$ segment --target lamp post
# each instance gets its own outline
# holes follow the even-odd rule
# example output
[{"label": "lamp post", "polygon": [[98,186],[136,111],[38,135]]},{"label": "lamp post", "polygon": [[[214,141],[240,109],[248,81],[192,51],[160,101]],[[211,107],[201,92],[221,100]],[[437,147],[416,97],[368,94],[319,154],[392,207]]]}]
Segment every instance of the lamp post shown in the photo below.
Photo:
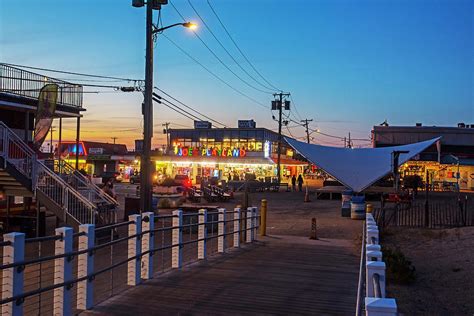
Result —
[{"label": "lamp post", "polygon": [[[140,172],[140,212],[152,211],[152,176],[151,153],[151,148],[153,132],[153,102],[152,98],[153,88],[153,35],[161,32],[167,29],[177,26],[181,26],[193,29],[198,25],[190,22],[177,23],[161,28],[157,28],[153,23],[153,10],[161,10],[161,4],[166,4],[167,1],[148,0],[146,3],[146,45],[145,68],[145,81],[144,102],[142,108],[143,119],[144,123],[143,140],[143,148],[141,157]],[[145,0],[132,0],[133,7],[143,7],[145,4]]]}]

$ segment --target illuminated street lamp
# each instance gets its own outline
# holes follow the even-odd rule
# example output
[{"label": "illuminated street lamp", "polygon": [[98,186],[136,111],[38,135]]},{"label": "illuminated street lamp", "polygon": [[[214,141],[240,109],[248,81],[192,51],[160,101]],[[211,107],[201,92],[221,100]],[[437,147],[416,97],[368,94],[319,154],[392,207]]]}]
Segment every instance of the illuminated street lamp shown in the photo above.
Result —
[{"label": "illuminated street lamp", "polygon": [[[152,176],[151,153],[151,147],[153,132],[153,69],[153,35],[161,32],[167,29],[177,26],[181,26],[192,29],[196,29],[197,24],[189,22],[173,24],[162,28],[157,28],[153,23],[153,10],[160,10],[162,5],[167,4],[168,0],[148,0],[146,3],[146,33],[145,82],[144,101],[142,109],[142,113],[144,118],[143,147],[140,168],[140,212],[152,211]],[[133,7],[143,7],[145,4],[145,0],[132,0]]]}]

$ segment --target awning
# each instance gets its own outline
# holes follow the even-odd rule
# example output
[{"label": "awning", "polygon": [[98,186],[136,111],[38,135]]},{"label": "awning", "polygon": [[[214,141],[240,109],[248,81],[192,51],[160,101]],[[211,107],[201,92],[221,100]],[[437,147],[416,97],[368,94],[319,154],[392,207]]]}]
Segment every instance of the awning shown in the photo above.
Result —
[{"label": "awning", "polygon": [[399,161],[399,166],[418,154],[439,140],[441,137],[417,143],[405,145],[379,148],[349,148],[331,147],[304,143],[291,138],[285,137],[285,140],[300,154],[312,163],[316,165],[347,187],[357,192],[361,192],[374,183],[391,172],[392,166],[392,153],[395,151],[409,151],[405,154],[400,154]]}]

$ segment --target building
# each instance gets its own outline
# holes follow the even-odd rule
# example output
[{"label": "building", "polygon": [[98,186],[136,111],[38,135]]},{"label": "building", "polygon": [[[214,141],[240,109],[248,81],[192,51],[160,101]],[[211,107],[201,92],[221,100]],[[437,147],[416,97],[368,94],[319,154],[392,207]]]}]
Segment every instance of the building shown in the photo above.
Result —
[{"label": "building", "polygon": [[[277,160],[278,134],[265,128],[256,128],[255,123],[249,124],[244,124],[240,121],[241,128],[211,128],[207,124],[197,125],[205,128],[185,129],[169,129],[169,141],[170,147],[165,155],[155,155],[152,159],[155,163],[157,173],[172,176],[179,174],[189,175],[194,183],[199,183],[203,179],[242,180],[248,177],[263,181],[275,181],[277,174]],[[282,181],[286,181],[289,177],[303,172],[308,163],[300,156],[283,140],[281,155],[281,167]]]},{"label": "building", "polygon": [[[138,170],[138,166],[135,155],[128,152],[126,145],[87,141],[80,141],[78,147],[78,170],[84,169],[89,175],[94,175],[99,177],[106,173],[120,172],[126,180],[135,170]],[[76,141],[63,141],[59,148],[61,159],[72,165],[74,165],[76,158]]]},{"label": "building", "polygon": [[442,137],[438,144],[430,147],[412,160],[402,165],[400,171],[402,176],[415,175],[421,176],[425,180],[427,176],[434,190],[454,190],[458,187],[465,190],[474,190],[474,124],[469,124],[459,123],[457,127],[447,127],[427,126],[417,123],[416,126],[389,126],[387,125],[375,126],[372,131],[372,137],[373,147],[382,147],[409,144],[435,138],[436,137]]}]

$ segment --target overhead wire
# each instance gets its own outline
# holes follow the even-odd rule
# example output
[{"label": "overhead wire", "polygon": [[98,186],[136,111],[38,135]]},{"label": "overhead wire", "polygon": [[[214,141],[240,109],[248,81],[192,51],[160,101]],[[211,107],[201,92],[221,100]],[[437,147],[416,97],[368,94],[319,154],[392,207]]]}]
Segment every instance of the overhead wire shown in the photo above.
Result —
[{"label": "overhead wire", "polygon": [[157,98],[153,97],[152,99],[159,104],[161,104],[180,114],[189,119],[193,121],[195,120],[195,119],[181,112],[175,108],[163,102]]},{"label": "overhead wire", "polygon": [[240,48],[236,42],[233,38],[228,30],[212,5],[209,0],[207,0],[207,3],[211,10],[214,14],[222,27],[234,45],[247,62],[255,72],[258,75],[271,87],[279,91],[283,91],[282,90],[276,87],[267,80],[254,66]]},{"label": "overhead wire", "polygon": [[188,0],[188,2],[191,7],[196,14],[202,22],[205,27],[210,33],[220,46],[234,62],[245,74],[259,85],[265,89],[269,90],[270,91],[265,91],[254,87],[254,89],[258,89],[256,90],[266,93],[271,94],[274,92],[272,88],[268,88],[268,87],[262,84],[244,68],[242,66],[222,43],[215,34],[210,27],[196,9],[194,5],[192,4],[191,0]]}]

